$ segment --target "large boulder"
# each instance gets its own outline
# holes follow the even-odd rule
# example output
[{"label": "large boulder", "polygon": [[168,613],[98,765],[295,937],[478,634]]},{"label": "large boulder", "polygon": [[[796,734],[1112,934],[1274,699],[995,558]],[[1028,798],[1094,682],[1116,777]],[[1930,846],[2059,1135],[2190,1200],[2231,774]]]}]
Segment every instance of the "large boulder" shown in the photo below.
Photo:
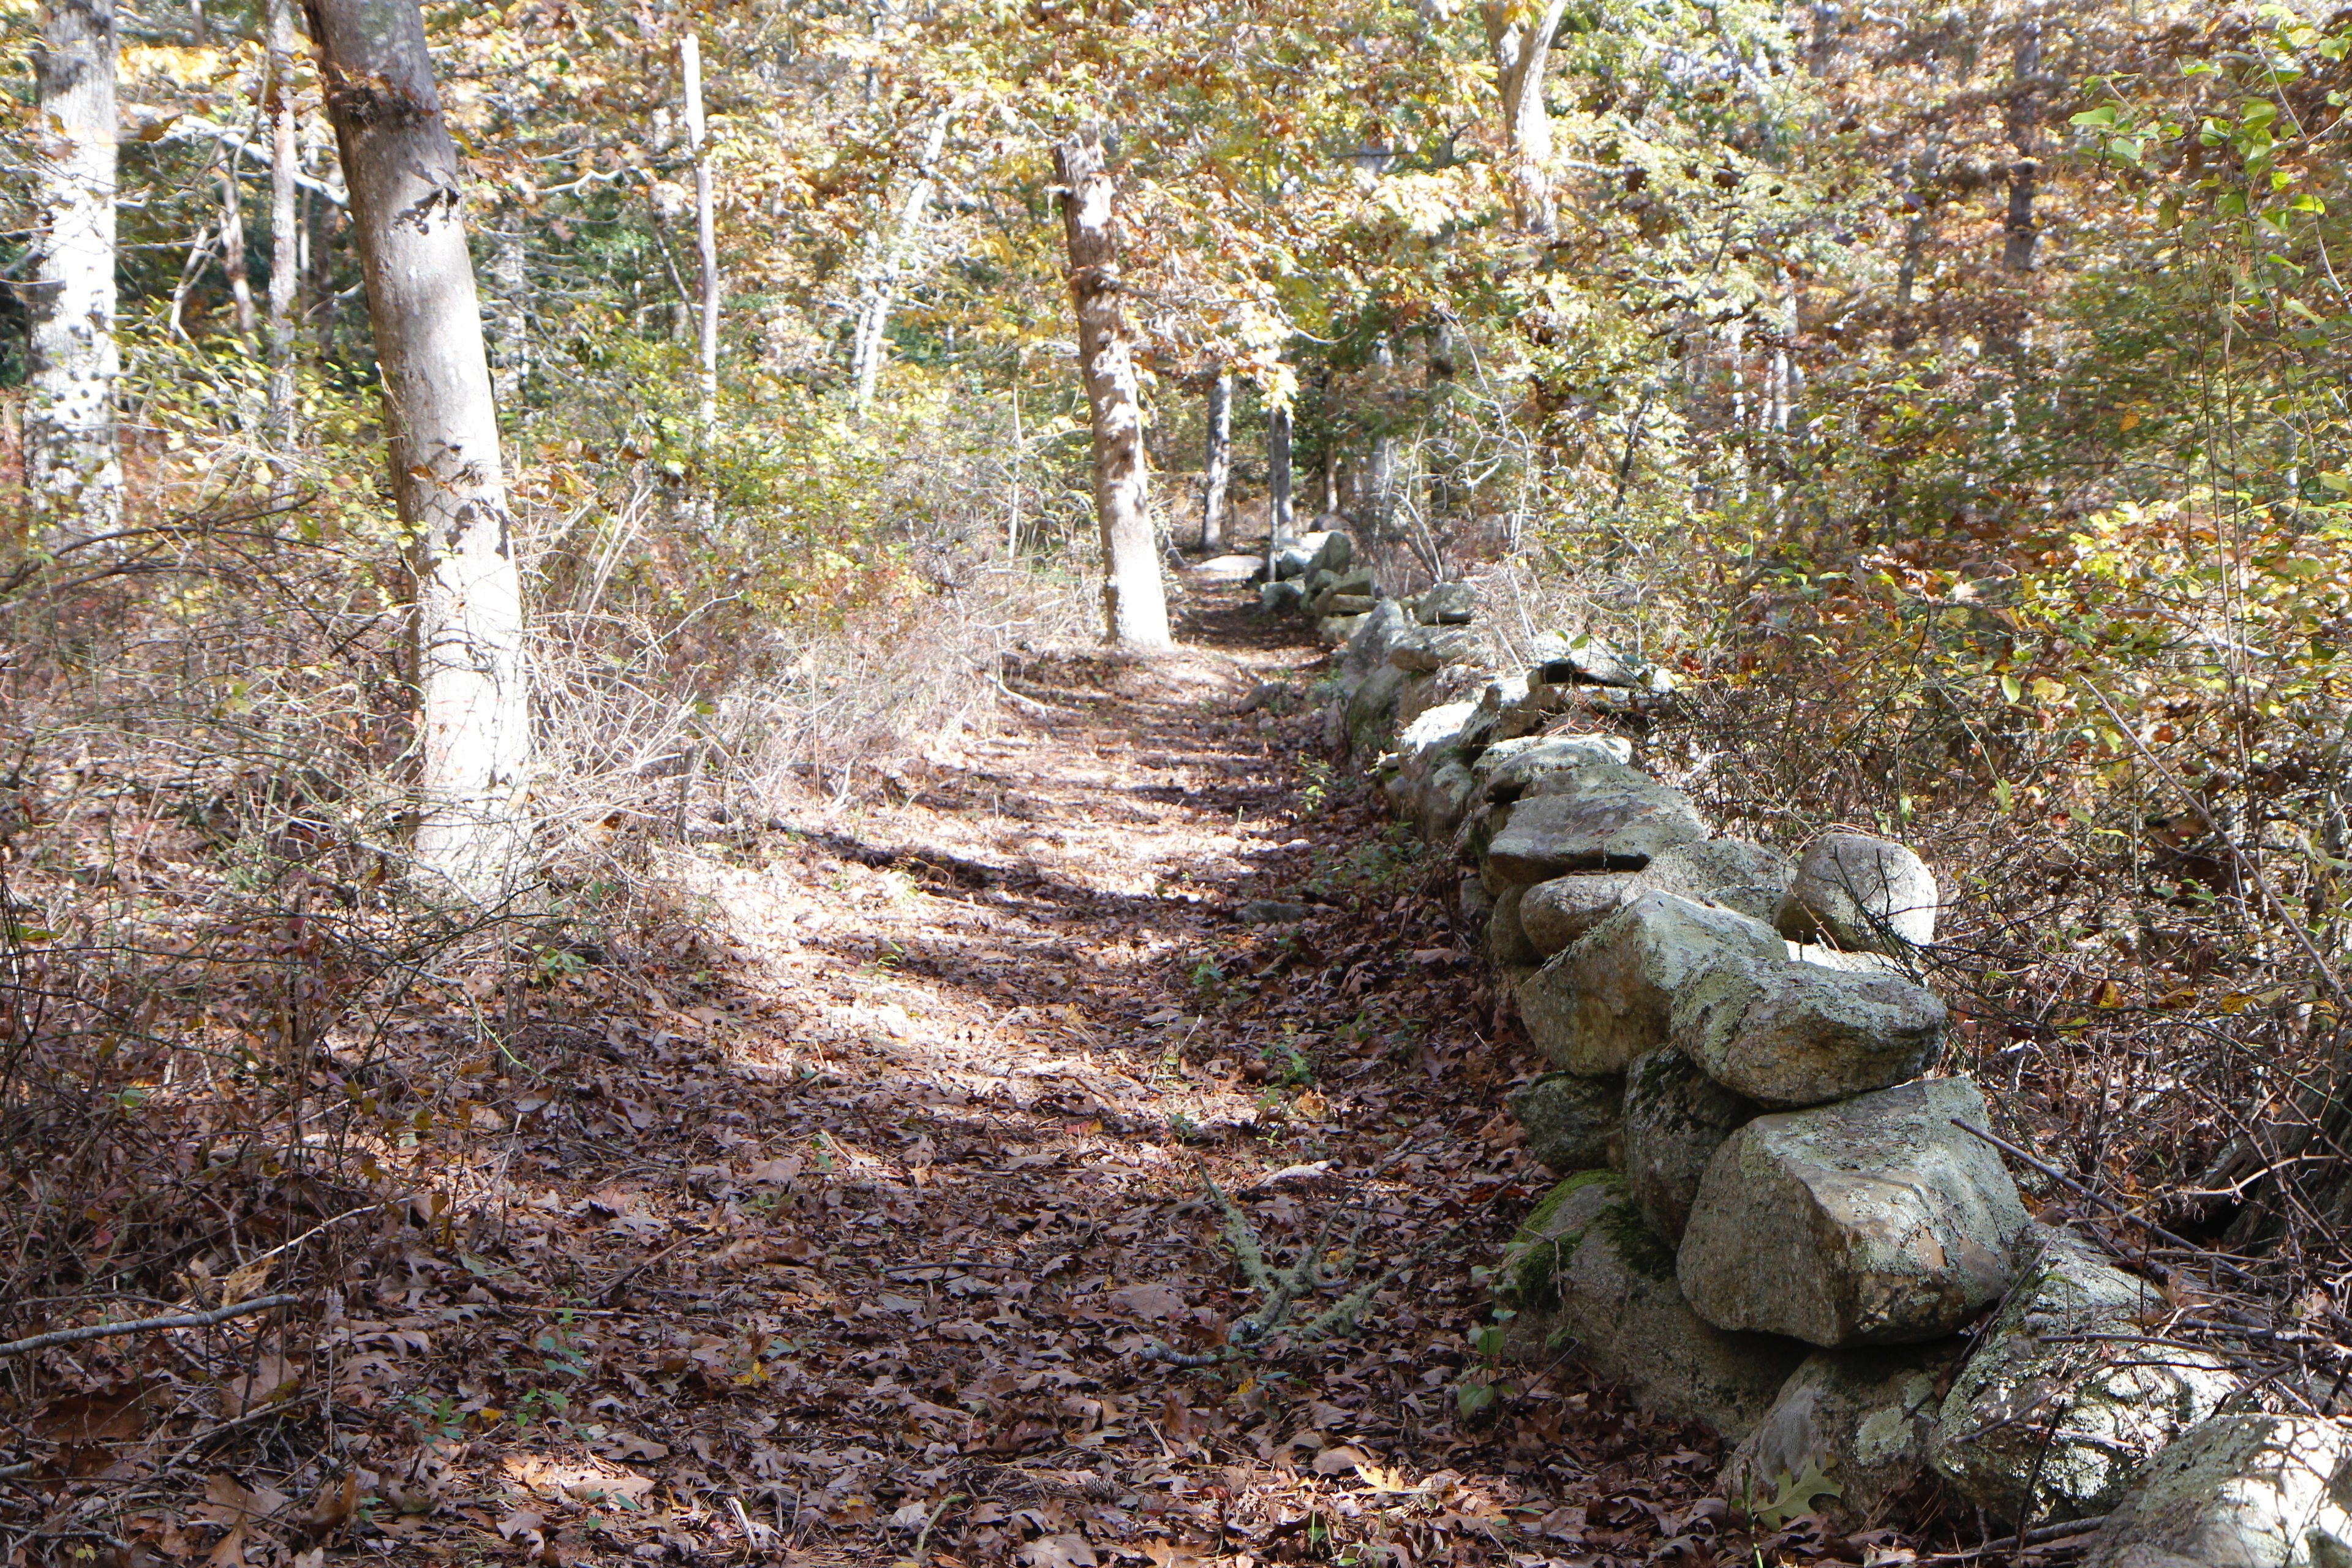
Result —
[{"label": "large boulder", "polygon": [[1367,759],[1378,756],[1386,748],[1400,696],[1408,679],[1403,672],[1383,663],[1371,670],[1355,689],[1345,705],[1345,733],[1349,755]]},{"label": "large boulder", "polygon": [[1471,584],[1461,582],[1445,582],[1433,584],[1412,601],[1415,618],[1425,625],[1466,625],[1475,618],[1478,602],[1477,591]]},{"label": "large boulder", "polygon": [[1654,892],[1622,906],[1552,959],[1517,988],[1519,1012],[1531,1041],[1560,1068],[1592,1075],[1622,1073],[1633,1060],[1664,1045],[1672,997],[1693,974],[1728,957],[1777,957],[1781,942],[1769,928],[1732,911]]},{"label": "large boulder", "polygon": [[1347,572],[1353,563],[1355,551],[1351,536],[1342,530],[1332,528],[1311,532],[1302,537],[1301,544],[1311,549],[1310,570],[1328,570],[1338,574]]},{"label": "large boulder", "polygon": [[1717,903],[1768,923],[1775,921],[1795,873],[1795,862],[1778,850],[1734,839],[1707,839],[1678,845],[1654,858],[1633,879],[1633,893],[1654,890],[1669,892],[1698,901]]},{"label": "large boulder", "polygon": [[1204,588],[1229,587],[1249,583],[1264,574],[1265,564],[1262,557],[1249,554],[1223,554],[1206,559],[1192,565],[1187,573],[1188,579],[1197,586]]},{"label": "large boulder", "polygon": [[2249,1414],[2210,1417],[2184,1436],[2148,1466],[2142,1482],[2108,1517],[2083,1568],[2341,1568],[2352,1560],[2352,1424],[2315,1417]]},{"label": "large boulder", "polygon": [[1684,1301],[1675,1278],[1672,1249],[1646,1229],[1621,1179],[1607,1172],[1587,1172],[1566,1179],[1541,1201],[1520,1228],[1493,1279],[1497,1301],[1515,1314],[1506,1334],[1506,1354],[1541,1365],[1555,1362],[1563,1349],[1578,1350],[1601,1374],[1628,1386],[1646,1407],[1672,1416],[1701,1420],[1735,1440],[1753,1426],[1804,1352],[1802,1347],[1769,1336],[1723,1332],[1699,1320]]},{"label": "large boulder", "polygon": [[1948,1021],[1940,999],[1907,981],[1884,974],[1849,973],[1777,958],[1726,961],[1694,976],[1674,999],[1668,1036],[1705,1072],[1727,1088],[1774,1107],[1803,1107],[1840,1100],[1915,1079],[1939,1056]]},{"label": "large boulder", "polygon": [[1933,942],[1939,896],[1934,876],[1916,854],[1898,843],[1858,833],[1838,831],[1822,834],[1804,851],[1779,917],[1780,927],[1792,941],[1822,942],[1849,951],[1899,951],[1903,945],[1924,946]]},{"label": "large boulder", "polygon": [[1530,650],[1530,665],[1548,684],[1586,683],[1623,688],[1637,688],[1645,686],[1647,666],[1625,658],[1606,642],[1588,633],[1570,637],[1556,634],[1538,638]]},{"label": "large boulder", "polygon": [[1666,848],[1706,837],[1707,829],[1688,798],[1624,764],[1601,763],[1538,775],[1511,805],[1508,818],[1486,847],[1486,864],[1494,876],[1506,882],[1533,883],[1574,871],[1639,869]]},{"label": "large boulder", "polygon": [[1485,936],[1485,951],[1489,963],[1498,969],[1526,968],[1538,964],[1541,959],[1529,942],[1521,926],[1519,910],[1525,889],[1512,886],[1496,895]]},{"label": "large boulder", "polygon": [[[1815,1512],[1836,1532],[1851,1533],[1889,1519],[1926,1488],[1933,1477],[1927,1458],[1940,1405],[1963,1348],[1959,1341],[1941,1341],[1927,1345],[1817,1352],[1806,1359],[1782,1385],[1771,1407],[1727,1460],[1718,1480],[1724,1496],[1751,1516],[1771,1504]],[[1797,1495],[1818,1479],[1829,1486],[1806,1497]]]},{"label": "large boulder", "polygon": [[1349,638],[1339,658],[1342,683],[1358,683],[1370,677],[1376,669],[1390,663],[1390,655],[1397,641],[1414,630],[1403,607],[1391,600],[1367,606],[1366,617]]},{"label": "large boulder", "polygon": [[1973,1080],[1956,1078],[1916,1081],[1831,1106],[1759,1116],[1729,1137],[1709,1162],[1680,1247],[1677,1274],[1696,1311],[1722,1328],[1784,1333],[1824,1348],[1922,1342],[1950,1333],[2008,1288],[2016,1268],[2015,1245],[2027,1219],[2014,1183],[1990,1146],[1953,1124],[1988,1125],[1986,1101]]},{"label": "large boulder", "polygon": [[1299,584],[1294,577],[1265,582],[1260,585],[1259,606],[1262,613],[1269,615],[1295,611],[1301,605],[1302,595]]},{"label": "large boulder", "polygon": [[1734,1131],[1764,1111],[1764,1107],[1712,1081],[1685,1053],[1670,1047],[1640,1058],[1628,1069],[1622,1102],[1623,1165],[1630,1193],[1651,1229],[1672,1245],[1679,1245],[1709,1160]]},{"label": "large boulder", "polygon": [[1420,626],[1407,631],[1390,647],[1387,657],[1397,667],[1413,674],[1433,674],[1449,665],[1465,662],[1476,652],[1476,638],[1470,633],[1463,629]]},{"label": "large boulder", "polygon": [[1546,1166],[1562,1174],[1603,1167],[1617,1168],[1622,1163],[1622,1114],[1625,1086],[1623,1079],[1555,1072],[1545,1074],[1509,1093],[1506,1101],[1523,1129],[1528,1152]]},{"label": "large boulder", "polygon": [[1633,873],[1577,873],[1528,886],[1519,904],[1522,929],[1538,953],[1546,959],[1565,949],[1616,910],[1622,902]]},{"label": "large boulder", "polygon": [[1515,801],[1548,774],[1608,763],[1630,766],[1633,743],[1622,736],[1577,735],[1573,736],[1525,736],[1497,742],[1480,754],[1477,774],[1483,781],[1487,799],[1497,802]]},{"label": "large boulder", "polygon": [[1942,1408],[1933,1461],[1959,1494],[1999,1520],[2056,1522],[2104,1514],[2119,1503],[2146,1464],[2186,1430],[2215,1413],[2241,1386],[2241,1380],[2210,1354],[2140,1337],[2168,1307],[2156,1287],[2115,1267],[2088,1243],[2065,1233],[2034,1227],[2040,1254],[2027,1264],[1996,1319],[1981,1334]]}]

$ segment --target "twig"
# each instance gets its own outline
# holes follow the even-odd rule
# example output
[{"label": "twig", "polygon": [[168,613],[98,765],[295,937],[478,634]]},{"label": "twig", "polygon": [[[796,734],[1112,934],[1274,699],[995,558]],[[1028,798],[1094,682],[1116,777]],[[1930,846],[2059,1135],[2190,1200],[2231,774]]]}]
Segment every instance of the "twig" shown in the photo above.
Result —
[{"label": "twig", "polygon": [[588,1299],[592,1301],[600,1303],[608,1300],[613,1293],[642,1272],[684,1247],[696,1238],[688,1236],[648,1257],[616,1275]]},{"label": "twig", "polygon": [[247,1300],[199,1313],[181,1314],[60,1330],[0,1344],[0,1357],[26,1353],[62,1344],[146,1331],[177,1328],[211,1326],[238,1316],[295,1303],[300,1298],[292,1294],[279,1294]]},{"label": "twig", "polygon": [[2259,1278],[2210,1249],[2200,1247],[2141,1215],[2137,1215],[2017,1146],[1988,1131],[1954,1118],[1950,1122],[1958,1129],[2004,1152],[2129,1224],[2139,1226],[2173,1247],[2215,1264],[2243,1282],[2261,1285]]},{"label": "twig", "polygon": [[2025,1532],[2022,1539],[2015,1535],[1993,1539],[1960,1551],[1914,1559],[1907,1568],[1939,1568],[1969,1563],[1990,1552],[2019,1550],[2022,1547],[2070,1545],[2104,1527],[2110,1516],[2104,1515],[2036,1527]]}]

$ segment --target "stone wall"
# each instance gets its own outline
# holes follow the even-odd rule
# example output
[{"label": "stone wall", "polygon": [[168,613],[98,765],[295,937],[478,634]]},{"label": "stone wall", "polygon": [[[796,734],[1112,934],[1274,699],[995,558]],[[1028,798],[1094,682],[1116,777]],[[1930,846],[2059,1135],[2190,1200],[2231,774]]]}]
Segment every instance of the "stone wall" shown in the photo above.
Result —
[{"label": "stone wall", "polygon": [[1770,1520],[1811,1511],[1842,1530],[1904,1520],[1930,1492],[2011,1526],[2147,1518],[2133,1489],[2152,1475],[2175,1490],[2203,1483],[2212,1516],[2243,1522],[2246,1480],[2205,1453],[2313,1454],[2320,1491],[2352,1477],[2341,1433],[2201,1436],[2197,1466],[2151,1466],[2175,1439],[2251,1405],[2241,1379],[2216,1359],[2163,1339],[2161,1293],[2084,1237],[2032,1221],[1996,1147],[1986,1089],[1946,1068],[1947,1007],[1921,978],[1942,895],[1934,872],[1903,845],[1860,832],[1824,832],[1792,852],[1717,837],[1691,799],[1643,771],[1640,741],[1676,703],[1672,679],[1589,637],[1547,635],[1520,668],[1486,668],[1475,586],[1446,582],[1402,603],[1358,569],[1346,534],[1328,531],[1276,553],[1274,580],[1255,584],[1265,613],[1306,615],[1336,650],[1332,742],[1377,779],[1391,810],[1460,862],[1458,906],[1549,1070],[1510,1092],[1529,1151],[1561,1178],[1526,1218],[1491,1276],[1510,1354],[1545,1363],[1570,1351],[1654,1409],[1709,1423],[1736,1445],[1722,1479],[1731,1502]]}]

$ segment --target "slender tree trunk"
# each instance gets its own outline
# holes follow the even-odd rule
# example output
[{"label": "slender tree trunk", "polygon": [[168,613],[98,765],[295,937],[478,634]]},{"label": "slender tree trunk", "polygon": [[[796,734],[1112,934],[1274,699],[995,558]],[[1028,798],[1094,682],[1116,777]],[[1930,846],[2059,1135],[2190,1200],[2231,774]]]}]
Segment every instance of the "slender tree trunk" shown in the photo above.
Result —
[{"label": "slender tree trunk", "polygon": [[1557,216],[1548,164],[1551,154],[1551,130],[1541,89],[1548,56],[1567,5],[1563,0],[1482,0],[1481,13],[1496,76],[1508,161],[1508,177],[1515,225],[1524,234],[1548,239],[1557,235]]},{"label": "slender tree trunk", "polygon": [[698,419],[707,460],[716,438],[718,400],[718,358],[720,294],[708,127],[704,110],[698,33],[689,28],[679,40],[685,86],[687,129],[694,164],[698,264],[699,326],[698,356],[699,377]]},{"label": "slender tree trunk", "polygon": [[256,331],[256,317],[247,261],[241,184],[236,174],[241,153],[234,146],[227,151],[221,177],[221,226],[224,272],[229,284],[233,303],[233,321],[239,338],[249,344]]},{"label": "slender tree trunk", "polygon": [[529,339],[530,284],[522,212],[519,207],[507,210],[491,256],[493,298],[490,314],[496,338],[492,346],[493,395],[499,406],[511,414],[520,404],[530,366]]},{"label": "slender tree trunk", "polygon": [[2038,235],[2033,211],[2039,170],[2036,150],[2039,112],[2039,79],[2042,70],[2042,23],[2037,10],[2022,16],[2015,47],[2012,80],[2004,115],[2006,131],[2017,157],[2009,168],[2003,267],[2012,273],[2033,269]]},{"label": "slender tree trunk", "polygon": [[1221,365],[1211,387],[1208,401],[1202,544],[1204,551],[1213,550],[1223,544],[1231,467],[1231,413],[1234,382],[1231,368]]},{"label": "slender tree trunk", "polygon": [[1172,647],[1154,531],[1147,503],[1147,478],[1139,384],[1119,293],[1121,286],[1112,215],[1113,186],[1097,132],[1089,126],[1055,144],[1054,154],[1069,264],[1069,279],[1078,330],[1078,358],[1091,416],[1096,500],[1106,564],[1105,600],[1108,640],[1118,647],[1148,650]]},{"label": "slender tree trunk", "polygon": [[297,182],[299,153],[292,89],[293,38],[292,0],[267,0],[268,85],[264,105],[271,133],[271,257],[268,288],[267,351],[270,369],[269,397],[272,436],[280,447],[291,447],[295,438],[294,310],[301,248]]},{"label": "slender tree trunk", "polygon": [[[1380,433],[1373,437],[1366,474],[1372,489],[1372,537],[1385,542],[1393,536],[1398,493],[1397,440],[1383,418]],[[1380,405],[1389,405],[1396,376],[1396,361],[1390,339],[1384,333],[1375,341],[1373,359],[1376,374]]]},{"label": "slender tree trunk", "polygon": [[1287,403],[1268,409],[1268,513],[1271,540],[1286,541],[1295,537],[1294,501],[1293,416]]},{"label": "slender tree trunk", "polygon": [[887,323],[898,287],[919,240],[935,187],[935,174],[950,121],[951,109],[943,106],[933,118],[918,166],[917,176],[906,197],[891,238],[875,261],[863,294],[854,335],[852,363],[855,409],[862,416],[871,406],[884,358]]},{"label": "slender tree trunk", "polygon": [[33,58],[41,124],[34,178],[35,262],[30,297],[30,394],[23,422],[33,538],[51,542],[113,534],[123,519],[123,487],[112,403],[120,360],[116,339],[116,70],[119,45],[113,0],[44,0]]},{"label": "slender tree trunk", "polygon": [[1326,515],[1337,513],[1339,510],[1341,478],[1344,458],[1334,443],[1327,443],[1321,476],[1321,512]]},{"label": "slender tree trunk", "polygon": [[529,829],[522,798],[530,760],[529,690],[520,580],[475,280],[459,214],[458,164],[434,79],[417,0],[308,0],[329,113],[337,133],[383,385],[391,476],[401,518],[414,537],[421,796],[415,844],[419,864],[473,898],[489,899],[514,886]]}]

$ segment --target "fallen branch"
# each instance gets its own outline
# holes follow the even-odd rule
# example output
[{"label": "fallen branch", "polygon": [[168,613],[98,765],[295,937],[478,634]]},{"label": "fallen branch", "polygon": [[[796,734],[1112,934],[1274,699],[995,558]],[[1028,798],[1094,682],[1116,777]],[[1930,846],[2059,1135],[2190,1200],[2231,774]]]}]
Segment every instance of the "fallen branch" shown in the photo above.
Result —
[{"label": "fallen branch", "polygon": [[2226,1257],[2191,1242],[2144,1217],[2133,1213],[2021,1148],[1987,1131],[1953,1118],[1950,1123],[1962,1131],[1990,1144],[2021,1161],[2127,1224],[2138,1226],[2173,1247],[2211,1263],[2243,1282],[2260,1286],[2259,1278],[2229,1260]]},{"label": "fallen branch", "polygon": [[2022,1538],[2013,1535],[1984,1542],[1977,1547],[1914,1559],[1907,1568],[1951,1568],[1995,1552],[2018,1552],[2021,1555],[2037,1555],[2041,1552],[2069,1550],[2081,1545],[2106,1523],[2107,1515],[2037,1527],[2025,1532]]},{"label": "fallen branch", "polygon": [[300,1298],[289,1293],[253,1299],[199,1313],[179,1314],[55,1331],[0,1344],[0,1357],[26,1353],[59,1345],[145,1331],[178,1328],[212,1326],[233,1318],[297,1302]]}]

